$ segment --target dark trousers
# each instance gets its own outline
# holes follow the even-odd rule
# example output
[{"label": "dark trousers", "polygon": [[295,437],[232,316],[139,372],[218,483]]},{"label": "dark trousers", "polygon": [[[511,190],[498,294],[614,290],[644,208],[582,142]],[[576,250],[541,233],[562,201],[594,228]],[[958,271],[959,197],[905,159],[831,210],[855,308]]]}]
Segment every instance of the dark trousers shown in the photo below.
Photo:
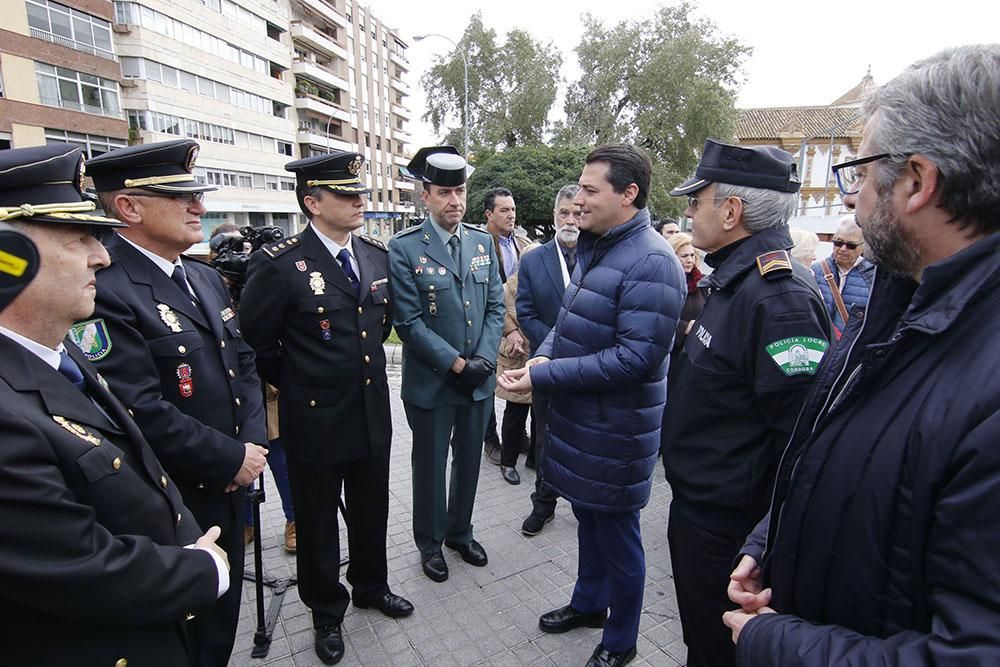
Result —
[{"label": "dark trousers", "polygon": [[[471,519],[478,481],[483,438],[493,397],[465,405],[446,405],[431,409],[425,409],[404,401],[404,406],[412,435],[412,456],[413,528],[415,543],[422,555],[427,556],[439,551],[444,540],[461,544],[469,543],[473,538]],[[446,493],[445,477],[449,447],[452,453],[451,474]]]},{"label": "dark trousers", "polygon": [[533,401],[531,409],[533,429],[535,436],[534,441],[535,451],[536,477],[534,490],[531,495],[532,507],[532,513],[542,517],[548,517],[554,513],[558,495],[544,480],[544,464],[546,432],[545,417],[547,405],[547,396],[536,392],[533,396]]},{"label": "dark trousers", "polygon": [[498,435],[495,408],[495,403],[490,399],[488,408],[489,412],[487,425],[484,434],[484,439],[489,438],[496,440],[499,439]]},{"label": "dark trousers", "polygon": [[[517,403],[507,400],[501,424],[501,465],[511,467],[516,465],[531,408],[531,403]],[[533,443],[535,436],[534,422],[531,424],[530,439]]]},{"label": "dark trousers", "polygon": [[688,648],[688,667],[727,667],[735,664],[735,649],[730,632],[722,622],[723,613],[738,607],[728,599],[727,589],[735,558],[743,544],[745,538],[715,534],[692,522],[685,516],[686,512],[677,510],[678,501],[674,500],[671,506],[668,528],[668,541],[684,641]]},{"label": "dark trousers", "polygon": [[387,593],[386,536],[388,508],[389,448],[385,449],[377,458],[339,464],[314,464],[288,460],[291,485],[296,511],[298,588],[301,599],[312,611],[314,627],[341,623],[351,597],[339,579],[341,555],[340,551],[338,507],[342,486],[344,492],[350,561],[346,576],[353,589],[353,599],[368,602]]},{"label": "dark trousers", "polygon": [[578,576],[570,604],[576,610],[587,613],[604,611],[610,607],[610,614],[604,628],[602,643],[611,652],[624,652],[636,645],[644,591],[646,570],[639,523],[639,511],[623,512],[603,512],[590,510],[574,505],[572,509],[578,521]]},{"label": "dark trousers", "polygon": [[[212,607],[197,614],[186,626],[194,665],[201,667],[225,667],[232,652],[237,629],[242,591],[245,553],[242,517],[237,517],[222,533],[216,544],[226,552],[230,568],[230,585],[228,591]],[[202,524],[204,530],[211,526]]]}]

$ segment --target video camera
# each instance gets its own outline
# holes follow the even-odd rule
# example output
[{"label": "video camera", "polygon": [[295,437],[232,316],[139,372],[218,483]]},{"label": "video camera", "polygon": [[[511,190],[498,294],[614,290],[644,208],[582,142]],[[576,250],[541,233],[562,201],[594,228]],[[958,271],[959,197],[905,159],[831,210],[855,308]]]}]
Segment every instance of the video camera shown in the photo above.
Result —
[{"label": "video camera", "polygon": [[229,286],[233,302],[238,305],[241,292],[246,282],[246,275],[250,254],[266,244],[274,243],[284,238],[284,232],[276,226],[257,228],[245,226],[236,233],[225,234],[221,241],[210,240],[210,247],[215,256],[210,261],[212,266],[222,274]]}]

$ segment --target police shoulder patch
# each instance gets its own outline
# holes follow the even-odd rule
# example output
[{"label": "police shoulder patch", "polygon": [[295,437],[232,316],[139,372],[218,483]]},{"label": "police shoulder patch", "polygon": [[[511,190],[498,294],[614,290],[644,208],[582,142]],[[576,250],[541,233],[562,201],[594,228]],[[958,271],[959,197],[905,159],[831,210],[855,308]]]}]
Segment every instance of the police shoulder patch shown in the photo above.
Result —
[{"label": "police shoulder patch", "polygon": [[765,350],[786,376],[792,376],[802,374],[814,375],[827,350],[829,345],[828,341],[814,337],[796,336],[777,340],[765,346]]},{"label": "police shoulder patch", "polygon": [[793,272],[790,255],[786,250],[776,250],[759,255],[755,258],[760,275],[766,279],[773,280],[791,276]]},{"label": "police shoulder patch", "polygon": [[69,334],[72,340],[88,360],[97,361],[107,356],[112,348],[112,341],[103,317],[78,323],[70,327]]},{"label": "police shoulder patch", "polygon": [[369,236],[365,235],[359,235],[358,238],[363,241],[371,245],[384,251],[387,251],[387,247],[380,241]]}]

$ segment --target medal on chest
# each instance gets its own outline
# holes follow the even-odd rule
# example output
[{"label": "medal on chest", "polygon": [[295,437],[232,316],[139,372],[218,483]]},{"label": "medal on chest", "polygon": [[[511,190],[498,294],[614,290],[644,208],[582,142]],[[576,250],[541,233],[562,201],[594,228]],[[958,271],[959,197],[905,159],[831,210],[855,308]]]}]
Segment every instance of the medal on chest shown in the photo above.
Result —
[{"label": "medal on chest", "polygon": [[177,333],[182,331],[182,327],[177,316],[167,304],[158,304],[157,307],[161,321],[173,332]]},{"label": "medal on chest", "polygon": [[330,320],[328,319],[324,319],[319,322],[321,333],[323,340],[327,341],[331,340],[332,336]]},{"label": "medal on chest", "polygon": [[325,295],[325,280],[321,273],[317,271],[309,273],[309,286],[312,290],[314,295]]},{"label": "medal on chest", "polygon": [[193,394],[194,389],[191,366],[185,362],[177,366],[176,373],[178,380],[178,390],[182,397],[186,398],[190,398]]}]

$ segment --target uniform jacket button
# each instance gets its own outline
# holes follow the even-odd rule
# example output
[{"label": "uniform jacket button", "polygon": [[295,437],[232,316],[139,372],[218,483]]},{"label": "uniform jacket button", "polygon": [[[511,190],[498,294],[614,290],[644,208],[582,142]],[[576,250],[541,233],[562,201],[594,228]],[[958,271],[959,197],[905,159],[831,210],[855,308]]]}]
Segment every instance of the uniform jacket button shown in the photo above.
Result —
[{"label": "uniform jacket button", "polygon": [[120,470],[122,463],[121,458],[117,457],[113,460],[112,465],[113,469],[116,471]]},{"label": "uniform jacket button", "polygon": [[226,343],[225,340],[220,340],[220,346],[221,348],[225,348],[226,347]]},{"label": "uniform jacket button", "polygon": [[182,520],[182,516],[179,512],[176,517],[176,523],[178,526],[181,522]]},{"label": "uniform jacket button", "polygon": [[320,314],[324,313],[325,309],[321,306],[317,308],[317,313],[321,313]]},{"label": "uniform jacket button", "polygon": [[185,354],[187,351],[186,347],[182,345],[179,345],[177,349],[180,354]]},{"label": "uniform jacket button", "polygon": [[236,397],[234,402],[236,406],[240,406],[241,405],[241,401],[240,398]]},{"label": "uniform jacket button", "polygon": [[315,407],[316,405],[316,401],[314,400],[310,400],[309,402],[309,406],[311,407]]},{"label": "uniform jacket button", "polygon": [[364,358],[365,363],[370,363],[370,357],[369,355],[365,355]]},{"label": "uniform jacket button", "polygon": [[228,372],[228,373],[231,378],[235,378],[235,372],[233,369],[229,369]]},{"label": "uniform jacket button", "polygon": [[167,488],[168,484],[168,480],[167,480],[166,476],[161,476],[160,481],[161,485],[163,488]]},{"label": "uniform jacket button", "polygon": [[363,309],[360,305],[357,310],[358,313],[361,314],[363,313]]},{"label": "uniform jacket button", "polygon": [[367,333],[366,331],[362,331],[361,334],[362,339],[366,339],[367,337]]},{"label": "uniform jacket button", "polygon": [[371,378],[367,378],[365,383],[366,385],[370,385],[371,383]]},{"label": "uniform jacket button", "polygon": [[127,667],[128,663],[127,659],[123,658],[121,658],[115,662],[115,667]]}]

